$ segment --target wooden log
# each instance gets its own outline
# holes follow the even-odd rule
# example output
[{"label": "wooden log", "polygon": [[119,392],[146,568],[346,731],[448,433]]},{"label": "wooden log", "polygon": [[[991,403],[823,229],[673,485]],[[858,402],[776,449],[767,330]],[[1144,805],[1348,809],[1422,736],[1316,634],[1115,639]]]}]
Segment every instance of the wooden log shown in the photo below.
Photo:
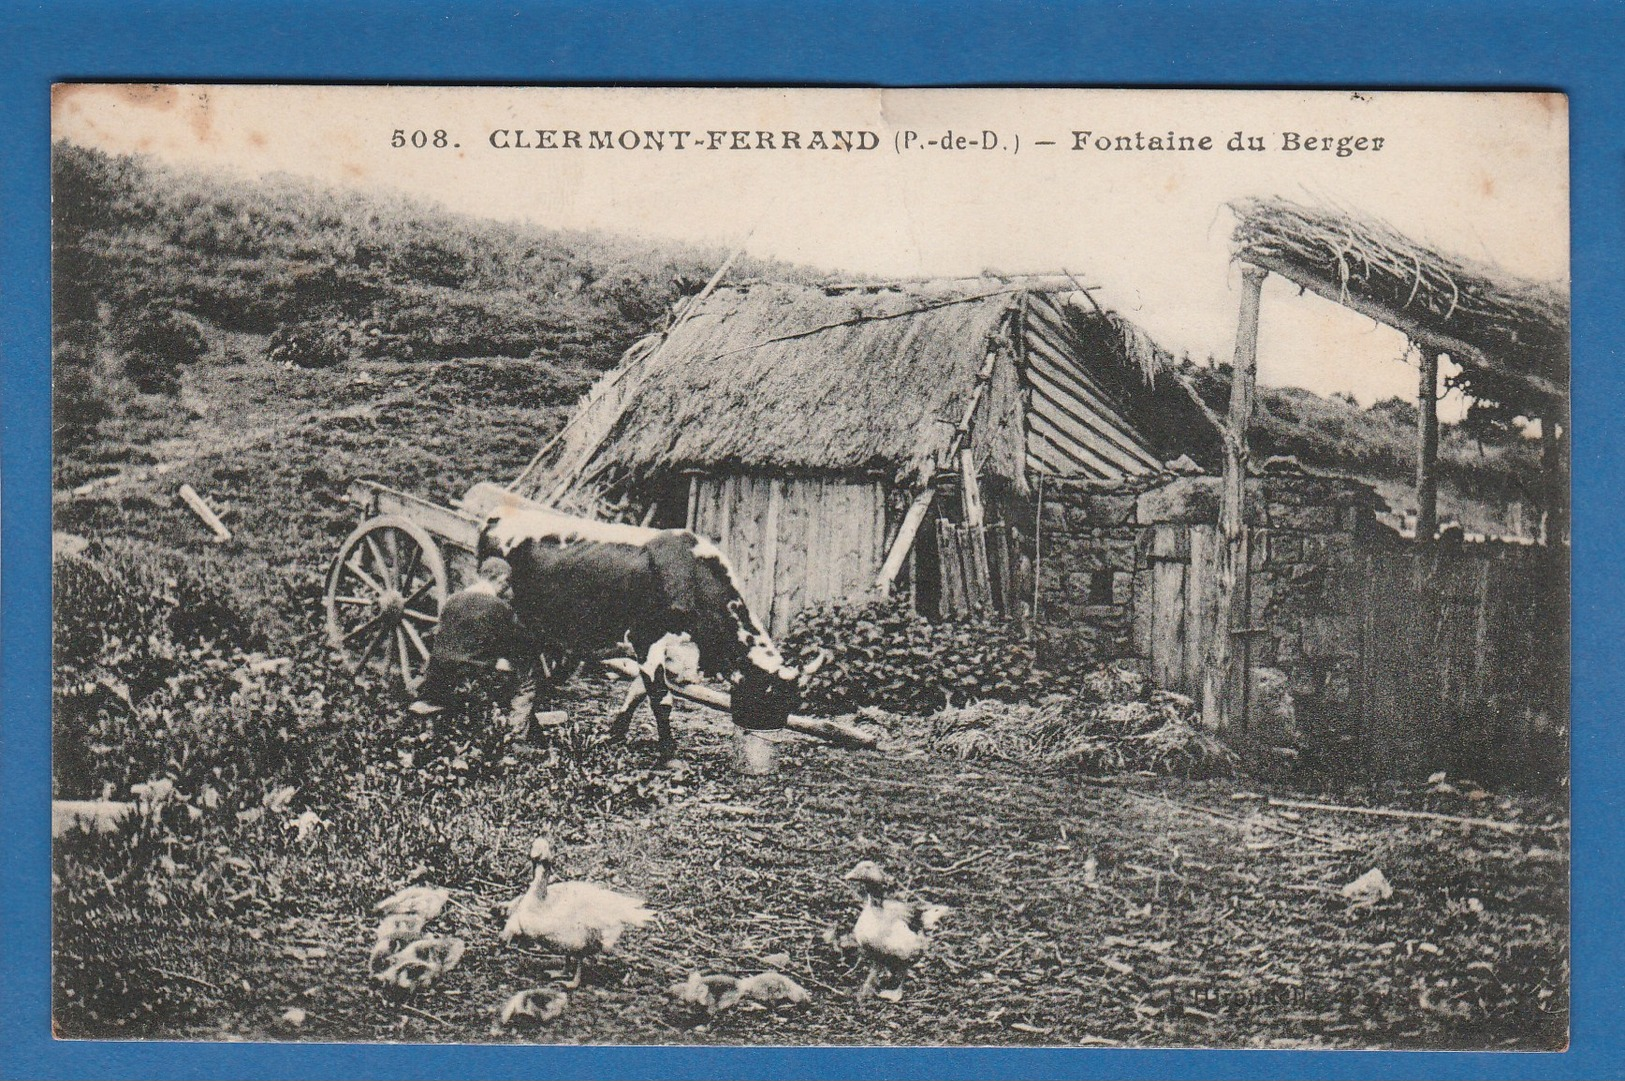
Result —
[{"label": "wooden log", "polygon": [[181,484],[179,491],[180,497],[201,521],[213,532],[216,543],[226,543],[232,539],[232,534],[213,510],[189,484]]},{"label": "wooden log", "polygon": [[1509,834],[1516,834],[1528,830],[1560,831],[1566,829],[1566,825],[1530,824],[1456,815],[1434,812],[1384,808],[1375,808],[1284,799],[1271,797],[1267,801],[1270,806],[1290,809],[1311,810],[1357,814],[1376,817],[1431,821],[1490,829]]},{"label": "wooden log", "polygon": [[[1231,394],[1224,443],[1225,452],[1219,523],[1225,544],[1218,551],[1214,627],[1204,663],[1202,716],[1205,726],[1222,732],[1230,729],[1235,720],[1245,724],[1245,713],[1239,718],[1233,717],[1237,703],[1232,701],[1238,658],[1230,632],[1239,614],[1241,625],[1245,625],[1247,602],[1244,596],[1237,602],[1238,581],[1246,574],[1245,529],[1245,483],[1248,457],[1247,431],[1252,415],[1257,356],[1257,337],[1262,284],[1268,272],[1256,266],[1242,264],[1242,291],[1233,363]],[[1245,688],[1245,671],[1240,677]]]},{"label": "wooden log", "polygon": [[910,550],[935,494],[934,486],[928,483],[918,492],[908,508],[901,527],[874,583],[874,589],[883,596],[888,593]]},{"label": "wooden log", "polygon": [[1439,355],[1429,348],[1421,347],[1418,398],[1418,437],[1416,471],[1416,492],[1418,504],[1416,541],[1426,545],[1434,540],[1437,530],[1437,454],[1438,448],[1437,381]]},{"label": "wooden log", "polygon": [[[877,737],[840,721],[792,715],[787,720],[786,728],[793,732],[817,738],[848,749],[876,749]],[[668,687],[671,693],[688,701],[724,712],[731,712],[731,699],[728,694],[699,684],[681,684],[673,682]],[[613,657],[602,660],[605,667],[625,678],[641,679],[641,670],[636,661],[625,657]]]}]

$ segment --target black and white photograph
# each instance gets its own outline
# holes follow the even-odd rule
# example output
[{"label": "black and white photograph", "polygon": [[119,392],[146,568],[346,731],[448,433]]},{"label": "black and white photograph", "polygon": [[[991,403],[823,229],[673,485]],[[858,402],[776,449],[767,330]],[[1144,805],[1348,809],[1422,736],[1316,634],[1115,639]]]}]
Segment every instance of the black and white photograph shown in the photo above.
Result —
[{"label": "black and white photograph", "polygon": [[52,89],[52,1029],[58,1039],[643,1045],[1564,1050],[1570,1036],[1569,115],[1565,96],[1540,92],[60,84]]}]

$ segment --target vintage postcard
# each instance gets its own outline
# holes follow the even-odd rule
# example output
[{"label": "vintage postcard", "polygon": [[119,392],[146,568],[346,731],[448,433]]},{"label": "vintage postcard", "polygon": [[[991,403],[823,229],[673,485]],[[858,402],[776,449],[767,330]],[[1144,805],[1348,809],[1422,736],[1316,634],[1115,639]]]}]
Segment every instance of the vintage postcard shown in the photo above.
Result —
[{"label": "vintage postcard", "polygon": [[1569,1034],[1569,169],[1567,99],[1543,93],[571,88],[62,84],[53,89],[53,1020],[61,1039],[1561,1050]]}]

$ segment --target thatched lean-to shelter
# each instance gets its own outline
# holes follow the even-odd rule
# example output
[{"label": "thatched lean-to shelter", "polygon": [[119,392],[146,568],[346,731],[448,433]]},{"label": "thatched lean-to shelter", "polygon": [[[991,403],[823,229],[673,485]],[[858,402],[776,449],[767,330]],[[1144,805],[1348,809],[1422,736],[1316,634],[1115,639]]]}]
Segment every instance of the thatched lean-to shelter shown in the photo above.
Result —
[{"label": "thatched lean-to shelter", "polygon": [[[1405,333],[1419,354],[1417,501],[1417,539],[1431,544],[1436,528],[1439,362],[1445,355],[1461,369],[1448,382],[1469,397],[1468,421],[1507,424],[1520,416],[1539,420],[1543,463],[1544,536],[1560,542],[1567,534],[1567,441],[1570,353],[1570,304],[1564,284],[1532,281],[1419,244],[1382,223],[1327,208],[1306,206],[1281,198],[1249,198],[1229,204],[1238,220],[1232,237],[1235,258],[1261,275],[1267,271]],[[1256,302],[1256,283],[1247,290]]]},{"label": "thatched lean-to shelter", "polygon": [[1247,198],[1229,204],[1238,219],[1232,240],[1236,257],[1396,327],[1427,347],[1447,353],[1466,370],[1459,382],[1474,396],[1492,399],[1534,416],[1545,416],[1554,399],[1566,400],[1569,382],[1569,298],[1560,284],[1528,280],[1418,244],[1385,224],[1323,207],[1311,207],[1280,198]]},{"label": "thatched lean-to shelter", "polygon": [[[986,606],[1012,612],[1019,569],[1010,541],[1032,514],[1029,497],[1040,474],[1112,482],[1159,471],[1166,460],[1186,455],[1210,465],[1218,459],[1217,433],[1187,389],[1167,370],[1170,358],[1130,322],[1099,308],[1074,280],[1065,278],[981,279],[823,287],[758,282],[724,287],[690,301],[666,331],[642,341],[586,396],[564,432],[517,484],[520,494],[565,505],[585,491],[624,494],[662,523],[688,525],[718,539],[746,581],[748,599],[779,629],[803,606],[856,599],[870,592],[889,552],[910,554],[899,580],[917,584],[920,570],[907,529],[918,529],[930,493],[942,491],[934,510],[972,529],[1007,530],[992,543],[977,533],[973,577],[984,580]],[[936,559],[936,531],[927,530],[922,545]],[[923,586],[935,604],[937,583]]]}]

